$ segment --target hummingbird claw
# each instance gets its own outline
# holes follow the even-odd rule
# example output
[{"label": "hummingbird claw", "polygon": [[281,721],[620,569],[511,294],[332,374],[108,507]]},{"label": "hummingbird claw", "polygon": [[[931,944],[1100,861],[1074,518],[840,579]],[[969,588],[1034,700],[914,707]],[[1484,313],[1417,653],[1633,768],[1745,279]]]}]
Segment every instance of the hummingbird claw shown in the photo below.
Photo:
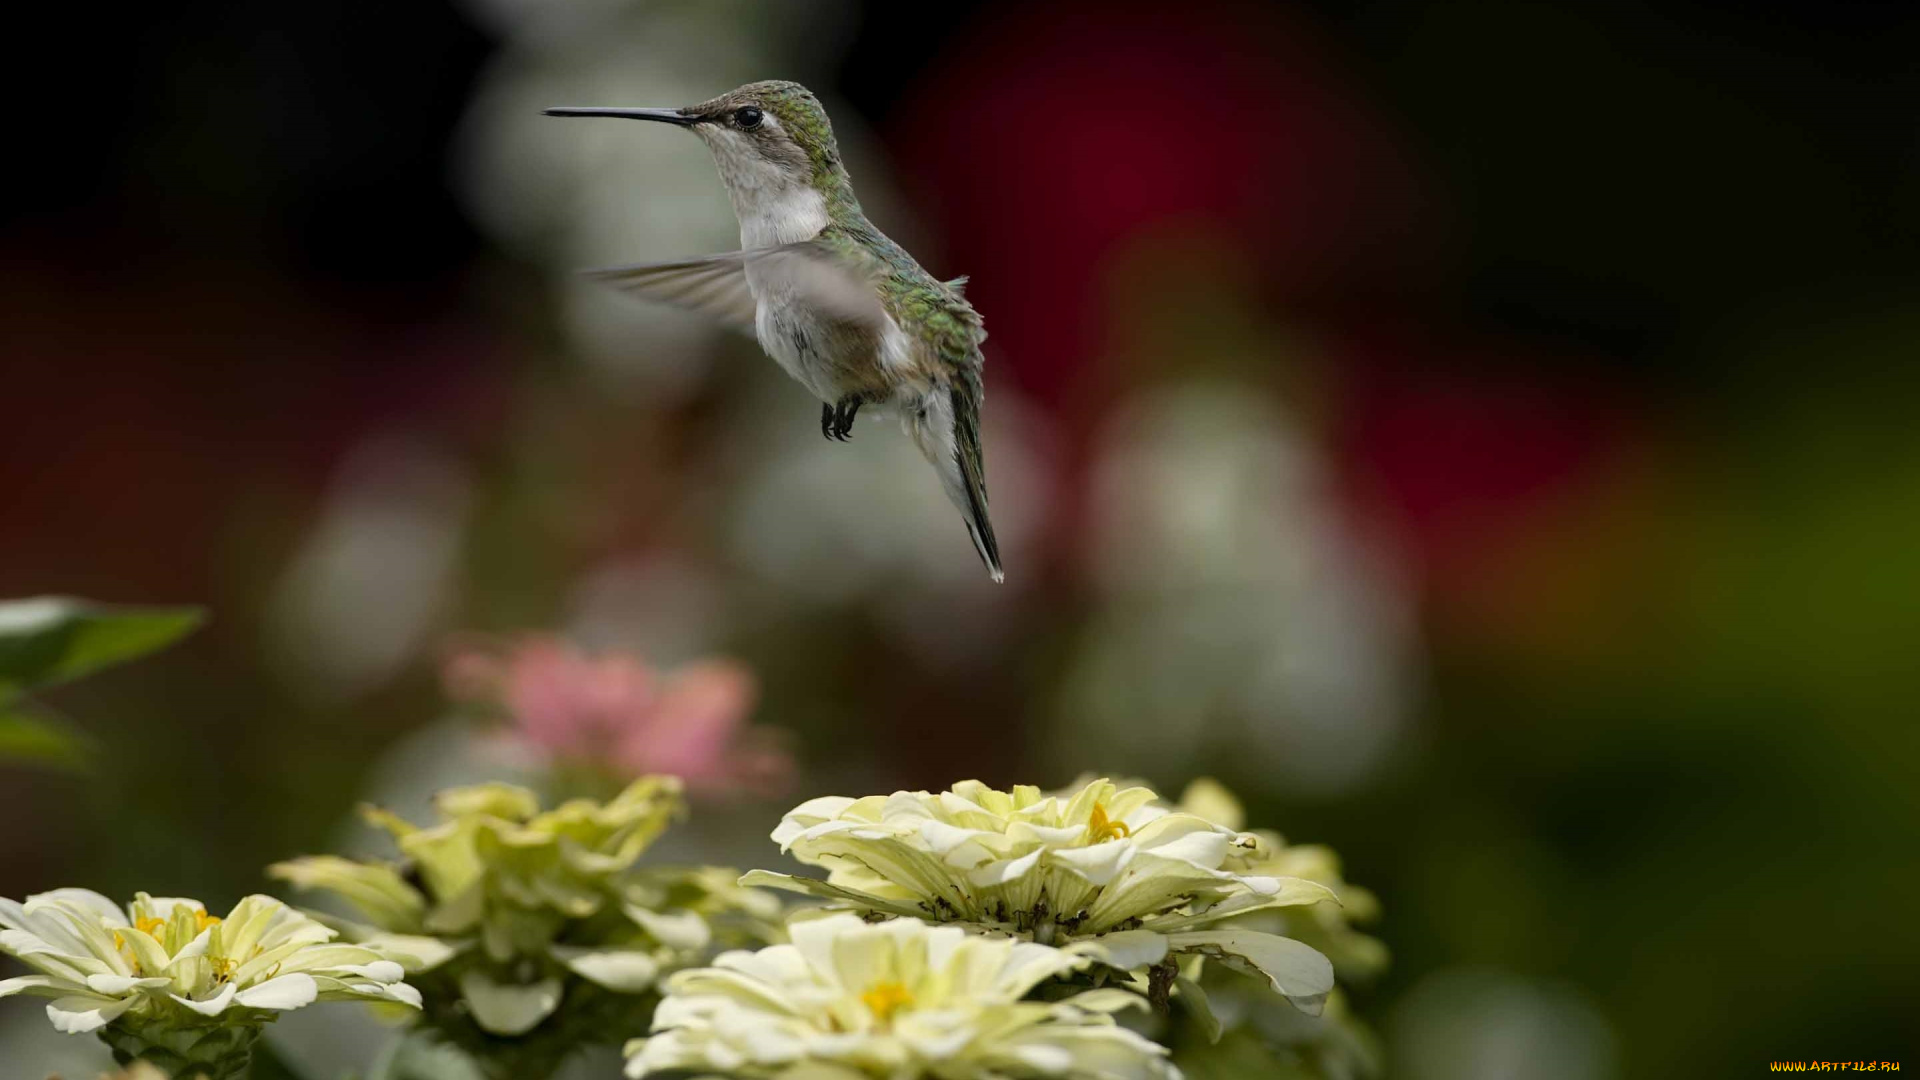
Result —
[{"label": "hummingbird claw", "polygon": [[843,442],[850,441],[850,434],[856,414],[864,403],[862,399],[856,396],[849,396],[830,409],[832,424],[829,437]]}]

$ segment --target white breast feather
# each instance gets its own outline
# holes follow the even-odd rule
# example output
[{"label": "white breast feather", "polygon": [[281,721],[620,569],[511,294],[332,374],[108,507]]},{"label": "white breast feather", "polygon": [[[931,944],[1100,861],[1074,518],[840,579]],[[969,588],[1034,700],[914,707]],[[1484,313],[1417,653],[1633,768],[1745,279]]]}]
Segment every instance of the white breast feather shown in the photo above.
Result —
[{"label": "white breast feather", "polygon": [[[813,239],[829,222],[824,197],[802,176],[798,176],[758,153],[743,134],[722,128],[707,127],[700,130],[717,161],[741,227],[742,247],[748,250]],[[778,123],[770,116],[765,123]]]}]

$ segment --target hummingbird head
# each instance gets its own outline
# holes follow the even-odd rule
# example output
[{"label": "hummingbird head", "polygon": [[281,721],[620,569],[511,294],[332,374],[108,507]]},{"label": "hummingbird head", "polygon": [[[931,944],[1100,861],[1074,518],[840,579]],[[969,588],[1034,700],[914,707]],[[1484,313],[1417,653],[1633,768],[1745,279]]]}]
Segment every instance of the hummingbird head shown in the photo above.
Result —
[{"label": "hummingbird head", "polygon": [[748,84],[699,104],[676,108],[550,108],[547,116],[598,116],[647,120],[687,127],[707,144],[743,224],[772,215],[790,216],[795,205],[844,190],[848,182],[827,114],[817,98],[800,83],[772,80]]}]

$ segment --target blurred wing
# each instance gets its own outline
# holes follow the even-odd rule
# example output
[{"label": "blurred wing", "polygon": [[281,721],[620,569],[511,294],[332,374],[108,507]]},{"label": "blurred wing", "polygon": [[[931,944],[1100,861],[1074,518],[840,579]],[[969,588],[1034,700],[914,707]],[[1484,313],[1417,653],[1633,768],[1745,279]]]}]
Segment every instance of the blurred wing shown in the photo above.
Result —
[{"label": "blurred wing", "polygon": [[859,259],[858,254],[830,247],[816,240],[741,253],[766,291],[787,292],[833,321],[851,324],[877,332],[884,330],[890,321],[878,288],[879,269]]},{"label": "blurred wing", "polygon": [[761,291],[787,293],[835,321],[855,324],[878,330],[884,328],[889,319],[868,271],[843,255],[814,241],[669,262],[588,271],[589,276],[640,296],[680,306],[752,333],[758,308],[748,280],[749,272]]},{"label": "blurred wing", "polygon": [[643,297],[675,305],[715,319],[725,324],[752,332],[757,307],[745,279],[742,252],[691,259],[586,271],[589,277]]}]

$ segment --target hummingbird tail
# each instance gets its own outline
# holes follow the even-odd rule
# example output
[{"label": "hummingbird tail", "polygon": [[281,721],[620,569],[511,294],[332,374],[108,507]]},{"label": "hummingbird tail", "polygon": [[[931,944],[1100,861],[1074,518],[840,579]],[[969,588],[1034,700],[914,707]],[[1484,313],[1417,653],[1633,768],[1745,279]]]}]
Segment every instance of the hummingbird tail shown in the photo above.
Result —
[{"label": "hummingbird tail", "polygon": [[969,509],[966,524],[968,534],[994,582],[1004,583],[1004,573],[991,523],[983,506],[976,510]]},{"label": "hummingbird tail", "polygon": [[1005,580],[997,543],[988,512],[983,449],[981,441],[979,408],[981,398],[978,382],[974,380],[970,395],[962,385],[954,385],[948,393],[953,417],[953,459],[960,475],[965,501],[954,500],[965,516],[969,536],[994,582],[1001,583]]},{"label": "hummingbird tail", "polygon": [[968,535],[995,583],[1005,580],[998,547],[989,515],[979,423],[979,390],[976,382],[971,389],[957,385],[944,392],[937,387],[909,417],[910,432],[922,451],[938,471],[948,498],[963,515]]}]

